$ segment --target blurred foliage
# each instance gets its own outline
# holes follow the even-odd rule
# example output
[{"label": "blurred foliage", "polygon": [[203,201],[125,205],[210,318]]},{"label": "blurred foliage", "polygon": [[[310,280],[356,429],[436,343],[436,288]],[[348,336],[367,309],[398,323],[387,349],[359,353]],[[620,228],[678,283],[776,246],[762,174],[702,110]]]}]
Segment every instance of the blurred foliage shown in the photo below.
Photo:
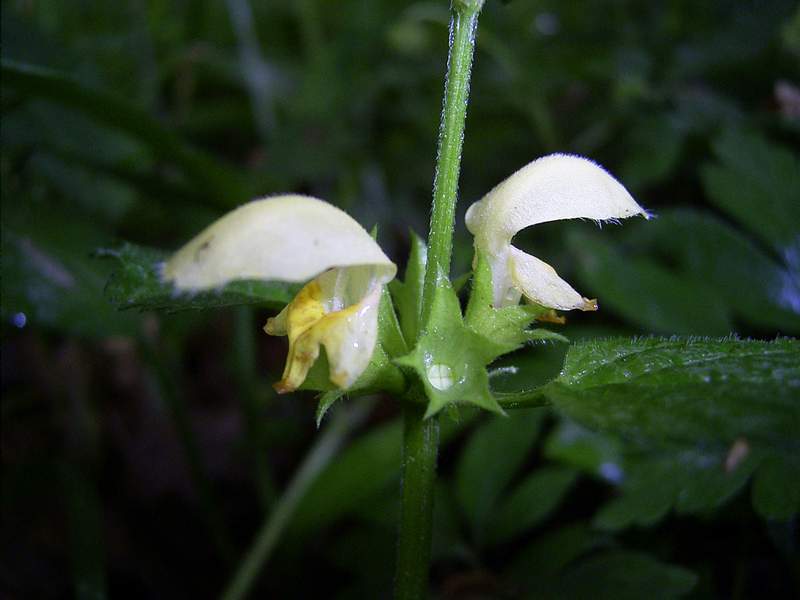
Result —
[{"label": "blurred foliage", "polygon": [[[269,387],[283,363],[283,343],[258,334],[258,323],[290,296],[291,290],[254,283],[195,301],[215,307],[253,301],[259,308],[184,312],[119,312],[109,299],[147,309],[179,303],[154,280],[157,262],[224,210],[250,197],[285,192],[316,194],[344,208],[365,225],[379,224],[382,247],[398,262],[426,229],[447,42],[447,3],[208,0],[127,2],[7,0],[1,6],[2,54],[0,189],[2,193],[2,587],[10,597],[216,597],[279,495],[314,446],[316,404],[306,395],[274,396]],[[534,157],[556,150],[588,155],[614,172],[658,219],[595,231],[590,223],[545,224],[517,236],[588,296],[599,298],[601,312],[571,316],[561,331],[577,344],[532,344],[492,365],[489,384],[496,393],[548,391],[556,407],[514,411],[510,418],[443,413],[432,589],[441,598],[791,597],[798,591],[798,363],[783,335],[800,335],[800,12],[795,2],[594,2],[568,4],[542,0],[487,1],[481,23],[468,119],[453,273],[469,272],[473,251],[461,217],[468,203]],[[257,594],[273,597],[385,597],[390,587],[396,522],[401,427],[395,404],[380,397],[363,425],[342,434],[343,448],[308,485],[258,582]],[[617,337],[646,334],[726,337],[732,333],[762,341],[642,339],[635,353]],[[391,292],[413,296],[419,273],[412,259],[406,281]],[[400,313],[404,333],[419,326]]]}]

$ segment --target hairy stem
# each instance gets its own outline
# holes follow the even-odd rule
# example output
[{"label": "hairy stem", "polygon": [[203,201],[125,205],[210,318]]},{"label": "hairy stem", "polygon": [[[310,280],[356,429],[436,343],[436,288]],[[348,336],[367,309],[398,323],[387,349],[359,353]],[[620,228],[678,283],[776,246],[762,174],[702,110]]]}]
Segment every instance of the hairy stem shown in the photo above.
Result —
[{"label": "hairy stem", "polygon": [[433,497],[439,436],[439,423],[437,418],[423,419],[425,408],[422,404],[408,402],[405,407],[404,422],[404,439],[402,473],[401,519],[396,569],[395,596],[396,600],[416,600],[427,596],[429,563],[430,559]]},{"label": "hairy stem", "polygon": [[438,269],[449,275],[455,214],[470,79],[478,18],[482,2],[454,0],[450,26],[450,44],[442,115],[440,125],[438,152],[434,182],[432,210],[429,235],[428,256],[424,286],[421,324],[425,325],[431,307]]},{"label": "hairy stem", "polygon": [[[430,314],[438,271],[449,274],[456,202],[470,78],[478,16],[484,0],[453,0],[450,28],[450,42],[434,186],[426,270],[424,283],[421,322],[424,328]],[[401,511],[394,596],[399,600],[417,600],[427,595],[431,542],[433,499],[439,438],[438,418],[424,419],[424,405],[408,401],[404,415],[404,427]]]}]

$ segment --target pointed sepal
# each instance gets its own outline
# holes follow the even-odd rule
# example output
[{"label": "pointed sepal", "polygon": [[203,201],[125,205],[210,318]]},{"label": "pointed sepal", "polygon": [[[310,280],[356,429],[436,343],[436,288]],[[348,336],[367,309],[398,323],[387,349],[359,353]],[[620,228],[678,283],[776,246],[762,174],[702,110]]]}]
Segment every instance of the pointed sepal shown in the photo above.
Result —
[{"label": "pointed sepal", "polygon": [[317,428],[319,428],[325,415],[335,402],[345,395],[345,391],[338,389],[325,392],[319,397],[319,402],[316,410],[315,419]]},{"label": "pointed sepal", "polygon": [[428,401],[425,417],[429,418],[448,406],[458,404],[472,404],[498,414],[504,414],[503,410],[491,394],[486,366],[492,359],[491,352],[487,352],[486,340],[464,324],[458,298],[448,279],[439,272],[430,317],[413,351],[395,361],[399,365],[415,373],[423,384]]},{"label": "pointed sepal", "polygon": [[427,257],[427,247],[424,241],[415,233],[411,231],[411,249],[403,281],[394,280],[389,284],[389,289],[397,307],[402,332],[406,340],[411,344],[416,339],[419,332],[421,313],[422,298]]},{"label": "pointed sepal", "polygon": [[465,324],[484,339],[487,354],[491,354],[491,360],[517,349],[526,342],[532,340],[547,339],[563,341],[567,339],[556,333],[541,329],[530,331],[526,329],[533,321],[548,314],[550,309],[532,304],[512,305],[499,308],[494,308],[491,266],[484,253],[476,249],[476,254],[470,298],[466,309]]}]

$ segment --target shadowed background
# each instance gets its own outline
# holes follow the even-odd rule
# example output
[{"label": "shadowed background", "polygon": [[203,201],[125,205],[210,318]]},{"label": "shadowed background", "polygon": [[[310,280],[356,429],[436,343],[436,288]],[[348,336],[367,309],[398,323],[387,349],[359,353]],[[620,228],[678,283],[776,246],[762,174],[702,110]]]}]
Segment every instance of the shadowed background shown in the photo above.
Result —
[{"label": "shadowed background", "polygon": [[[2,5],[2,455],[2,590],[10,597],[215,597],[221,592],[265,519],[319,439],[311,394],[276,396],[270,388],[283,366],[286,342],[260,333],[269,311],[252,306],[176,313],[119,311],[103,289],[115,263],[101,251],[126,241],[170,251],[226,210],[254,197],[286,192],[313,194],[345,209],[367,228],[377,224],[381,246],[403,268],[410,245],[409,231],[426,235],[447,48],[448,6],[443,2],[197,0],[122,2],[9,0]],[[570,315],[561,332],[571,338],[645,334],[738,335],[765,339],[800,333],[800,12],[794,2],[487,1],[481,18],[463,158],[453,276],[468,272],[473,250],[462,220],[466,207],[531,159],[555,151],[586,155],[611,170],[658,219],[597,227],[591,222],[549,223],[521,233],[515,243],[550,263],[585,296],[599,298],[600,313]],[[798,584],[797,518],[777,518],[750,504],[747,476],[710,486],[701,447],[680,458],[589,431],[542,408],[501,420],[466,413],[445,425],[434,547],[433,590],[444,598],[586,597],[635,598],[660,588],[666,597],[790,597]],[[298,502],[256,584],[269,597],[383,598],[391,588],[397,506],[400,426],[394,401],[381,397],[341,403],[325,421],[339,435],[320,473]],[[559,372],[565,348],[551,345],[529,347],[513,360],[520,370],[495,377],[496,388],[542,383]]]}]

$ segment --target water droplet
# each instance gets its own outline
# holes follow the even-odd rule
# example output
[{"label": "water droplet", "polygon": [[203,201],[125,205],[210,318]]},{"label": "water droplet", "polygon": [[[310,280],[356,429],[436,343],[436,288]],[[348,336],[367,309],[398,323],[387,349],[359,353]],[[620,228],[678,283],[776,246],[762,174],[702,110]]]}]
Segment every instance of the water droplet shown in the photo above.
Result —
[{"label": "water droplet", "polygon": [[453,386],[453,380],[452,371],[448,365],[438,363],[427,366],[426,374],[429,382],[436,390],[444,391]]}]

